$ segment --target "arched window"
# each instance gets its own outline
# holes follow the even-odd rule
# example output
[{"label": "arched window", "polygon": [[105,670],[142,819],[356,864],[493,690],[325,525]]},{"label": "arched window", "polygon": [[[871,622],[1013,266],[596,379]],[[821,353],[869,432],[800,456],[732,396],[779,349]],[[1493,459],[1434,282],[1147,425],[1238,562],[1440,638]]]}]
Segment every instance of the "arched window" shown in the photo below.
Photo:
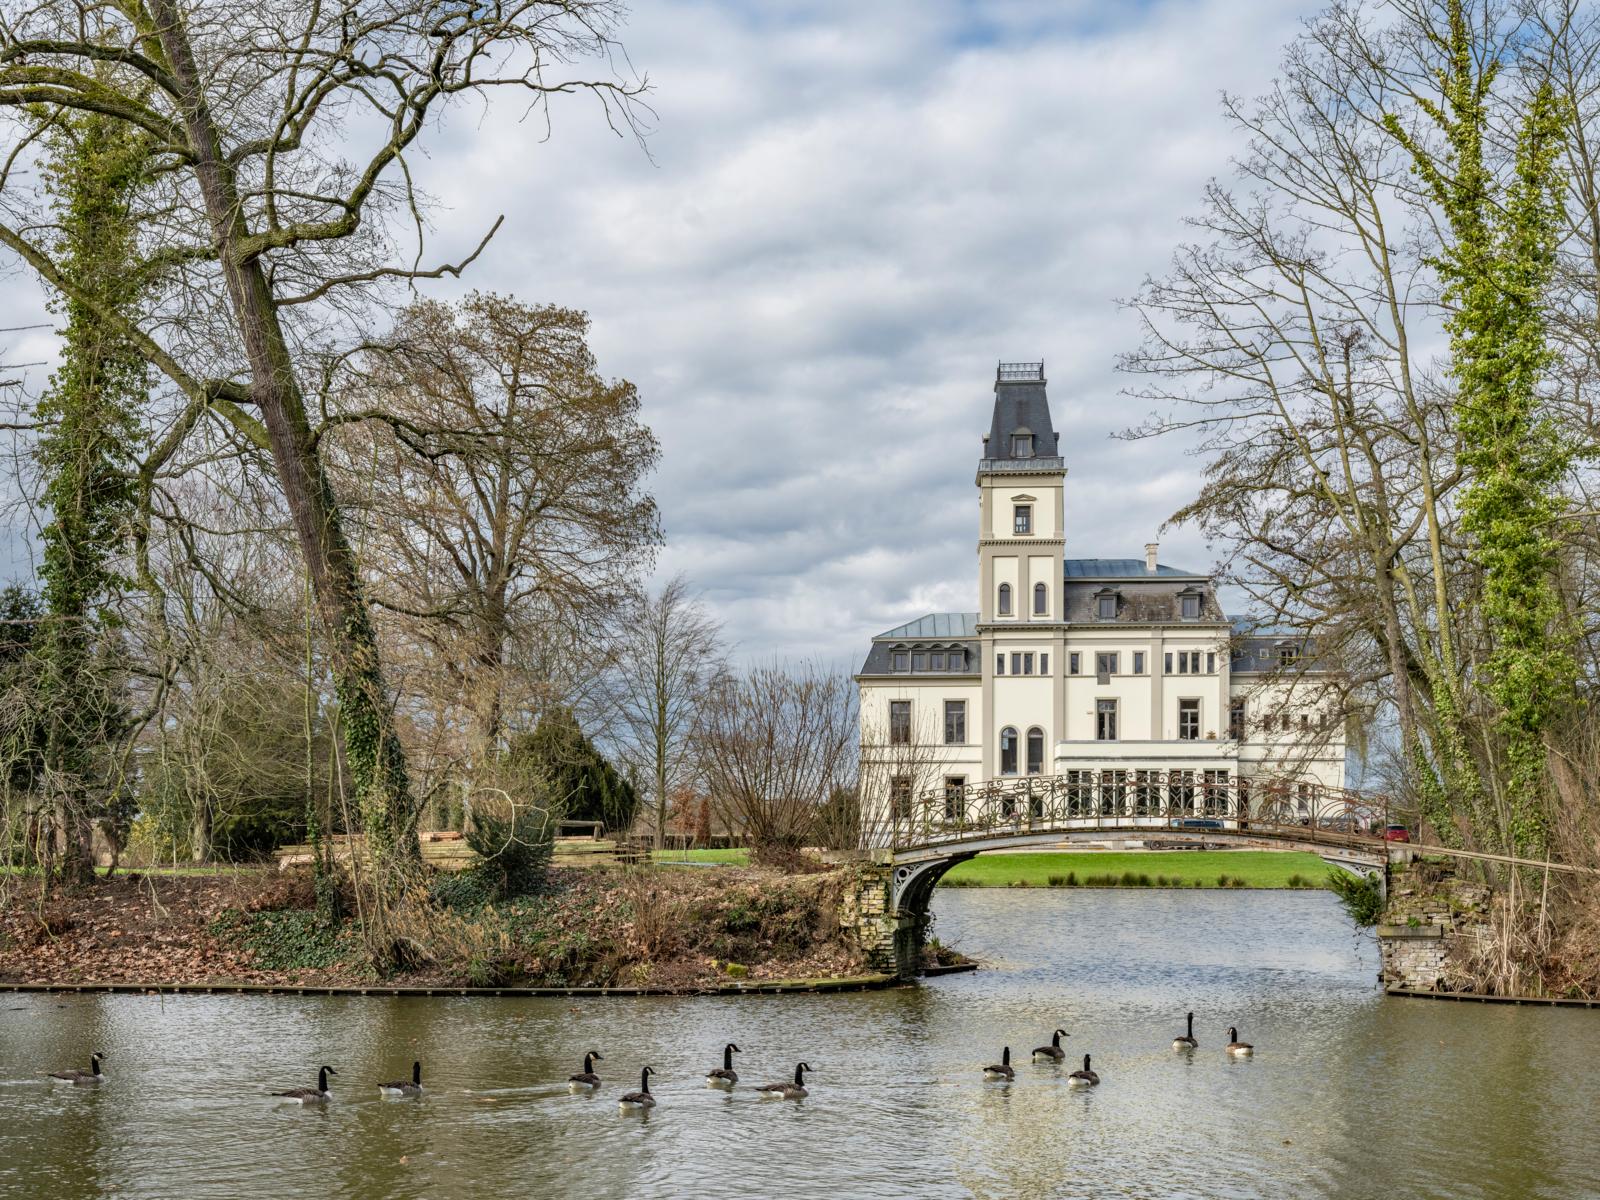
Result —
[{"label": "arched window", "polygon": [[999,586],[998,597],[998,615],[1008,616],[1012,614],[1012,593],[1010,584],[1004,583]]},{"label": "arched window", "polygon": [[1006,727],[1000,733],[1000,770],[1002,775],[1014,775],[1018,773],[1018,762],[1017,731],[1012,727]]},{"label": "arched window", "polygon": [[1046,585],[1041,582],[1034,585],[1034,600],[1033,611],[1035,615],[1048,615],[1048,601]]},{"label": "arched window", "polygon": [[1029,730],[1027,737],[1027,773],[1031,775],[1042,774],[1044,754],[1044,734],[1040,728],[1035,727]]}]

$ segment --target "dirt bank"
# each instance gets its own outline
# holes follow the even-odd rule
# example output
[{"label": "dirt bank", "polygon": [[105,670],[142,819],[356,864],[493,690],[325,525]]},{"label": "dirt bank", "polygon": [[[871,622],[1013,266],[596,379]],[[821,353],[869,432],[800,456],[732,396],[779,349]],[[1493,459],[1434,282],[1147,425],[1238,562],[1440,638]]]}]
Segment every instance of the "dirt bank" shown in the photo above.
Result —
[{"label": "dirt bank", "polygon": [[[653,869],[557,868],[543,893],[487,906],[417,908],[407,924],[422,960],[417,969],[385,979],[400,985],[662,987],[692,991],[731,981],[858,975],[867,969],[853,943],[839,930],[837,908],[844,878],[837,872],[792,876],[751,869]],[[248,872],[214,876],[126,875],[40,903],[34,882],[12,878],[0,920],[0,981],[23,983],[226,983],[333,985],[372,982],[353,922],[331,928],[317,918],[308,877]]]}]

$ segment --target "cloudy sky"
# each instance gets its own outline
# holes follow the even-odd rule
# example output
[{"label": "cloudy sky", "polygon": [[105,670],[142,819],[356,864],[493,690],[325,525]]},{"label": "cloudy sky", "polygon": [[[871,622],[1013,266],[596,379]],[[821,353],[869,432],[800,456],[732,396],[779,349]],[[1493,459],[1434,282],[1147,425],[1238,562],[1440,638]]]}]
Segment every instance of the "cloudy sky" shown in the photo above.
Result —
[{"label": "cloudy sky", "polygon": [[[438,200],[434,250],[444,256],[471,246],[500,212],[507,224],[464,281],[430,286],[442,298],[475,286],[588,310],[602,370],[634,380],[664,452],[655,484],[668,538],[658,572],[689,575],[746,657],[809,653],[853,661],[869,635],[930,610],[975,608],[976,462],[988,421],[996,359],[1044,359],[1067,467],[1068,555],[1133,557],[1196,487],[1198,464],[1178,442],[1126,443],[1109,436],[1145,414],[1113,367],[1138,334],[1116,301],[1163,267],[1208,177],[1225,174],[1240,141],[1218,114],[1219,91],[1255,93],[1270,81],[1282,47],[1314,5],[1274,0],[1062,1],[1026,0],[640,0],[621,36],[634,66],[650,77],[656,120],[647,151],[610,133],[592,101],[558,101],[550,134],[510,104],[456,115],[432,137],[421,180]],[[1163,532],[1162,561],[1201,569],[1212,557],[1193,531]],[[27,314],[29,279],[5,277],[7,317]]]}]

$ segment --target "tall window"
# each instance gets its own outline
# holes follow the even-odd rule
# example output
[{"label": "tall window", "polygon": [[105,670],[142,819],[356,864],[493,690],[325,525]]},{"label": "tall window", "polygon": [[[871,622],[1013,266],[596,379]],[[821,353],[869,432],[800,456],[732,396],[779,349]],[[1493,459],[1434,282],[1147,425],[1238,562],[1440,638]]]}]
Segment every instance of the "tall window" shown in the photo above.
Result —
[{"label": "tall window", "polygon": [[1000,740],[1000,770],[1002,775],[1016,775],[1018,771],[1018,760],[1017,731],[1013,728],[1008,726],[1001,731]]},{"label": "tall window", "polygon": [[1044,755],[1044,735],[1042,730],[1036,727],[1029,730],[1027,737],[1027,773],[1031,775],[1042,774]]},{"label": "tall window", "polygon": [[1201,614],[1201,597],[1197,594],[1185,594],[1180,597],[1180,611],[1182,619],[1198,619]]},{"label": "tall window", "polygon": [[1023,659],[1023,668],[1022,673],[1026,675],[1032,675],[1034,672],[1034,659],[1035,657],[1033,653],[1024,653],[1022,657]]},{"label": "tall window", "polygon": [[1202,796],[1203,810],[1208,816],[1226,813],[1227,807],[1229,771],[1221,769],[1206,769],[1202,776]]},{"label": "tall window", "polygon": [[1200,717],[1200,701],[1196,699],[1180,699],[1178,706],[1178,736],[1180,740],[1195,740],[1199,739]]},{"label": "tall window", "polygon": [[1296,785],[1296,804],[1297,814],[1301,817],[1309,817],[1314,806],[1316,797],[1314,784],[1302,782]]},{"label": "tall window", "polygon": [[1103,620],[1110,620],[1115,619],[1117,610],[1117,599],[1115,595],[1108,594],[1097,597],[1097,618]]},{"label": "tall window", "polygon": [[1098,652],[1096,656],[1096,666],[1097,682],[1104,684],[1109,683],[1110,676],[1118,673],[1118,653]]},{"label": "tall window", "polygon": [[1117,723],[1118,707],[1116,699],[1099,699],[1096,705],[1096,739],[1106,741],[1117,740]]},{"label": "tall window", "polygon": [[1229,716],[1229,737],[1235,740],[1243,740],[1245,736],[1246,710],[1246,702],[1242,700],[1235,700],[1230,703]]},{"label": "tall window", "polygon": [[911,741],[911,702],[907,700],[891,700],[890,704],[889,739],[891,745],[908,745]]},{"label": "tall window", "polygon": [[1031,534],[1031,504],[1016,504],[1014,508],[1014,534],[1022,535]]},{"label": "tall window", "polygon": [[1165,667],[1167,675],[1174,673],[1174,659],[1176,659],[1176,674],[1200,674],[1200,651],[1180,651],[1175,654],[1169,652],[1165,656]]},{"label": "tall window", "polygon": [[1005,653],[997,653],[996,658],[996,666],[995,671],[996,675],[1005,675]]},{"label": "tall window", "polygon": [[944,780],[944,813],[946,821],[959,821],[965,819],[965,792],[966,776],[946,776]]},{"label": "tall window", "polygon": [[947,745],[960,745],[966,742],[965,730],[966,702],[962,700],[946,700],[944,704],[944,740]]},{"label": "tall window", "polygon": [[911,796],[912,782],[909,777],[897,776],[890,778],[890,803],[892,820],[907,820],[911,815]]},{"label": "tall window", "polygon": [[1080,674],[1081,666],[1081,656],[1079,652],[1069,652],[1068,674],[1075,675]]},{"label": "tall window", "polygon": [[1049,657],[1047,653],[1041,653],[1039,657],[1039,674],[1044,675],[1049,674]]},{"label": "tall window", "polygon": [[998,614],[1004,616],[1012,615],[1012,592],[1010,584],[1002,583],[998,591]]},{"label": "tall window", "polygon": [[1216,670],[1216,656],[1214,652],[1208,652],[1206,656],[1206,674],[1214,674]]},{"label": "tall window", "polygon": [[1132,673],[1136,675],[1141,675],[1145,673],[1145,652],[1135,651],[1132,655]]},{"label": "tall window", "polygon": [[1045,584],[1043,582],[1035,584],[1033,591],[1034,602],[1033,611],[1035,615],[1048,615],[1048,592]]},{"label": "tall window", "polygon": [[1020,652],[1013,652],[1011,655],[1011,662],[1010,667],[1012,675],[1017,675],[1022,673],[1022,656]]}]

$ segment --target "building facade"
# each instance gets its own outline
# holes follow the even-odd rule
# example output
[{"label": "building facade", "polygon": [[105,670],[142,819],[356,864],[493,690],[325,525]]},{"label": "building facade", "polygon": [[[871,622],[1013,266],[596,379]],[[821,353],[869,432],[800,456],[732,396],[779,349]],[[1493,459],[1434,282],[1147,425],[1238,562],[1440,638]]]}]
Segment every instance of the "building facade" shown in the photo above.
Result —
[{"label": "building facade", "polygon": [[1209,795],[1249,796],[1250,781],[1272,779],[1276,797],[1306,818],[1318,814],[1330,791],[1344,786],[1345,736],[1335,678],[1320,668],[1303,637],[1278,637],[1223,613],[1209,575],[1160,563],[1153,543],[1138,560],[1066,558],[1065,464],[1051,418],[1042,363],[1001,363],[997,371],[991,426],[978,462],[977,611],[928,614],[875,636],[859,674],[863,779],[868,805],[891,813],[937,788],[956,799],[969,786],[1014,777],[1053,775],[1086,782],[1118,798],[1151,781],[1183,787],[1201,812]]}]

